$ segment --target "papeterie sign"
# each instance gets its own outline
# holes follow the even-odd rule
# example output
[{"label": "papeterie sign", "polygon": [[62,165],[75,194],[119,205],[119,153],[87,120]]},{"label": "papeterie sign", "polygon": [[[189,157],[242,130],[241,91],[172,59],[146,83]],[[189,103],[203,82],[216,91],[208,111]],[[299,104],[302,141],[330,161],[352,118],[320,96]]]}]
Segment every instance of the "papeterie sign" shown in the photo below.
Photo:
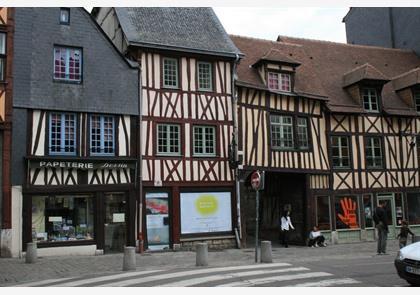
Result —
[{"label": "papeterie sign", "polygon": [[59,160],[55,161],[49,160],[29,160],[29,168],[56,168],[79,169],[85,170],[106,169],[126,169],[130,168],[135,169],[135,162],[120,162],[116,161],[104,162],[82,161],[77,161]]}]

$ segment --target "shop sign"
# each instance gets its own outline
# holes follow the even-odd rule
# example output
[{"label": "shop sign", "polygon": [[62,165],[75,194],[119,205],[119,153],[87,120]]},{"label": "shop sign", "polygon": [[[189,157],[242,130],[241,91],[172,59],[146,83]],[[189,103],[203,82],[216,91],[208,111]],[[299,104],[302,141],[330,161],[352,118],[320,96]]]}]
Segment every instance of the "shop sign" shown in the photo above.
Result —
[{"label": "shop sign", "polygon": [[82,161],[78,161],[56,160],[57,161],[49,160],[29,160],[29,168],[57,168],[80,169],[85,170],[108,169],[126,169],[130,168],[135,169],[135,163],[129,162],[119,162],[115,161],[109,162],[98,162]]}]

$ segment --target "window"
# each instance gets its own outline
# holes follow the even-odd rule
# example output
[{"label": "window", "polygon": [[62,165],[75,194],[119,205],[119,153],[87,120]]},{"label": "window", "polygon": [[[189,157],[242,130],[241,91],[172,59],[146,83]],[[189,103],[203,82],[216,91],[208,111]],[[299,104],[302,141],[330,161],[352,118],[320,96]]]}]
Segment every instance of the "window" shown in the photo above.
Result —
[{"label": "window", "polygon": [[377,112],[379,111],[378,102],[378,97],[376,89],[372,88],[364,88],[362,92],[362,95],[364,107],[365,110],[371,112]]},{"label": "window", "polygon": [[317,196],[316,199],[316,226],[321,230],[329,230],[331,229],[330,208],[330,197],[328,196]]},{"label": "window", "polygon": [[288,116],[270,115],[271,131],[271,143],[273,148],[280,149],[291,149],[294,147],[293,134],[293,116]]},{"label": "window", "polygon": [[76,155],[76,117],[74,114],[64,113],[50,113],[49,140],[49,154],[66,155]]},{"label": "window", "polygon": [[350,168],[350,164],[349,143],[349,138],[345,136],[333,136],[331,137],[332,145],[332,160],[333,168]]},{"label": "window", "polygon": [[407,193],[407,199],[408,217],[408,221],[410,225],[420,225],[420,193]]},{"label": "window", "polygon": [[215,127],[211,126],[194,126],[193,128],[194,138],[194,142],[193,147],[195,156],[215,156]]},{"label": "window", "polygon": [[415,91],[414,94],[415,104],[417,113],[418,112],[420,112],[420,91]]},{"label": "window", "polygon": [[68,8],[60,8],[60,24],[70,25],[70,9]]},{"label": "window", "polygon": [[273,90],[277,90],[289,92],[291,91],[291,74],[281,73],[268,72],[268,87]]},{"label": "window", "polygon": [[207,62],[198,62],[198,86],[199,90],[210,91],[212,90],[212,64]]},{"label": "window", "polygon": [[401,226],[405,216],[404,209],[403,211],[404,206],[403,201],[403,197],[402,193],[396,193],[394,194],[395,202],[395,213],[396,223],[394,223],[398,226]]},{"label": "window", "polygon": [[33,239],[39,243],[54,242],[69,241],[94,240],[94,204],[92,196],[68,196],[60,195],[58,196],[34,196],[32,199],[32,231]]},{"label": "window", "polygon": [[365,228],[370,228],[374,227],[373,220],[373,211],[375,208],[373,205],[373,199],[372,195],[368,194],[369,195],[363,195],[363,204],[365,223]]},{"label": "window", "polygon": [[178,63],[177,59],[173,58],[164,58],[163,61],[163,76],[164,74],[163,81],[163,86],[169,88],[177,88],[178,86]]},{"label": "window", "polygon": [[298,148],[301,149],[308,149],[309,145],[308,140],[308,134],[307,119],[302,117],[298,117],[297,120],[297,126],[298,144]]},{"label": "window", "polygon": [[6,65],[6,33],[0,32],[0,81],[4,81],[6,77],[5,69]]},{"label": "window", "polygon": [[81,49],[70,48],[60,47],[54,47],[54,79],[67,81],[80,82],[82,74],[82,53]]},{"label": "window", "polygon": [[96,155],[114,155],[115,151],[114,120],[114,116],[95,115],[91,115],[90,142],[90,150],[91,154]]},{"label": "window", "polygon": [[335,196],[335,203],[336,225],[336,229],[354,229],[359,228],[359,220],[358,205],[358,201],[356,196]]},{"label": "window", "polygon": [[382,149],[381,142],[381,138],[379,137],[367,137],[366,136],[365,141],[366,147],[365,145],[366,164],[367,168],[383,168]]},{"label": "window", "polygon": [[162,155],[180,155],[180,126],[171,124],[158,124],[157,127],[158,136],[157,137],[157,154]]}]

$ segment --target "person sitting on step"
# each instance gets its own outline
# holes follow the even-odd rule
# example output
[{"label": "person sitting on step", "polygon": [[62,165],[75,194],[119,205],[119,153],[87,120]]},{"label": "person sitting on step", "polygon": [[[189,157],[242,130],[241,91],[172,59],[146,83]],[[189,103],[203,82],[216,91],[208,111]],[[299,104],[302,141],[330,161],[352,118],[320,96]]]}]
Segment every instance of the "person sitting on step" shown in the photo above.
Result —
[{"label": "person sitting on step", "polygon": [[311,231],[309,235],[309,239],[308,246],[311,247],[326,247],[325,238],[319,230],[317,226],[314,226],[312,231]]}]

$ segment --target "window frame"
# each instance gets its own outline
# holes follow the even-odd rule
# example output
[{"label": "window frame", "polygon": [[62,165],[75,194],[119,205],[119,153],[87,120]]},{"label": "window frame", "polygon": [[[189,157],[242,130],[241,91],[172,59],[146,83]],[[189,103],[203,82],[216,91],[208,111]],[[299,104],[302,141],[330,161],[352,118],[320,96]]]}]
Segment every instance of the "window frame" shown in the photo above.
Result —
[{"label": "window frame", "polygon": [[[363,109],[367,112],[372,113],[379,113],[381,109],[380,106],[380,91],[375,87],[369,86],[365,86],[367,87],[362,87],[361,92],[361,96],[363,105]],[[376,110],[372,109],[372,97],[370,92],[372,89],[375,93],[377,109]],[[368,91],[368,96],[367,94],[368,100],[369,109],[366,109],[365,106],[365,91]]]},{"label": "window frame", "polygon": [[[156,126],[156,155],[159,156],[175,156],[177,157],[182,156],[181,148],[182,146],[181,142],[182,138],[182,133],[181,126],[180,124],[168,123],[157,123]],[[170,134],[169,129],[172,125],[172,127],[177,127],[178,129],[178,137],[177,135],[178,141],[178,152],[160,152],[159,149],[159,126],[166,126],[166,132],[165,130],[166,136],[166,145],[165,143],[166,149],[170,149],[170,144],[168,145],[170,141]]]},{"label": "window frame", "polygon": [[[179,63],[179,59],[175,57],[162,57],[162,66],[161,71],[162,69],[162,76],[161,74],[162,80],[162,88],[173,89],[179,89],[180,87],[180,80]],[[176,85],[167,85],[165,79],[165,61],[168,60],[175,61],[176,69],[175,71],[176,75]]]},{"label": "window frame", "polygon": [[414,105],[416,109],[416,112],[419,113],[420,113],[420,89],[414,89],[413,92]]},{"label": "window frame", "polygon": [[[270,114],[269,116],[270,130],[270,144],[272,149],[274,150],[278,150],[282,151],[287,150],[294,150],[296,142],[294,136],[295,138],[295,134],[293,126],[294,126],[294,120],[293,115],[277,114]],[[281,128],[286,127],[290,127],[291,141],[291,146],[286,146],[288,147],[282,146],[278,146],[273,144],[273,129],[275,126],[279,126],[280,130],[280,136],[282,133],[284,137],[285,131]],[[284,122],[273,122],[272,119],[274,117],[280,117],[282,121],[284,117],[285,118],[290,118],[290,124],[285,124]],[[281,139],[277,140],[281,142]]]},{"label": "window frame", "polygon": [[[53,49],[53,81],[55,82],[66,83],[78,84],[82,84],[83,80],[83,48],[79,47],[68,46],[62,45],[54,44]],[[66,76],[69,76],[69,51],[71,50],[75,50],[73,51],[79,50],[80,54],[79,67],[80,68],[79,73],[79,78],[78,80],[74,79],[73,80],[66,77],[64,78],[58,78],[54,75],[56,75],[55,65],[56,61],[56,49],[65,49],[66,51],[65,73]]]},{"label": "window frame", "polygon": [[[62,25],[70,25],[70,8],[60,7],[59,22]],[[61,16],[63,11],[66,11],[68,14],[68,20],[67,22],[63,21],[62,20]]]},{"label": "window frame", "polygon": [[[293,151],[304,152],[312,150],[312,139],[309,119],[309,116],[302,115],[293,113],[279,112],[272,112],[268,114],[268,122],[269,134],[270,148],[275,151]],[[292,147],[279,147],[273,145],[273,127],[272,118],[273,116],[282,117],[291,117],[291,121],[292,123],[291,127],[292,139]],[[305,146],[300,145],[299,128],[298,123],[299,119],[304,119],[306,122],[306,135],[307,145]],[[279,123],[275,123],[275,125],[280,125]]]},{"label": "window frame", "polygon": [[[333,169],[340,170],[346,170],[351,169],[353,168],[352,157],[352,145],[351,136],[339,134],[332,134],[330,135],[331,153],[331,165]],[[335,137],[339,138],[339,147],[338,145],[339,150],[339,154],[338,158],[341,165],[343,159],[342,154],[342,138],[346,138],[347,139],[348,147],[347,145],[348,153],[348,159],[349,165],[347,166],[335,166],[334,163],[334,159],[338,157],[333,156],[333,149],[336,148],[333,143],[333,138]]]},{"label": "window frame", "polygon": [[[197,61],[196,79],[197,83],[197,89],[200,91],[212,92],[214,88],[213,81],[213,64],[212,62],[204,61]],[[200,65],[209,65],[209,88],[206,88],[200,87]]]},{"label": "window frame", "polygon": [[[92,156],[107,156],[107,157],[116,155],[116,148],[117,144],[116,140],[116,119],[114,115],[93,114],[89,114],[89,154]],[[112,153],[98,152],[93,152],[92,149],[93,148],[92,141],[92,124],[93,122],[92,117],[93,117],[95,116],[99,117],[100,121],[99,123],[100,125],[100,149],[103,150],[105,149],[105,119],[106,117],[111,118],[112,118],[112,139],[113,137],[112,146]]]},{"label": "window frame", "polygon": [[[0,36],[4,36],[4,40],[3,47],[4,45],[4,50],[3,54],[0,50],[0,62],[2,65],[2,72],[0,72],[0,82],[5,82],[6,80],[7,62],[7,33],[8,32],[0,31]],[[2,49],[1,47],[0,49]]]},{"label": "window frame", "polygon": [[[192,155],[195,157],[216,157],[217,153],[216,151],[217,143],[217,130],[216,126],[212,125],[193,125],[192,132],[192,139],[193,143],[192,146],[193,150],[192,151]],[[207,128],[211,128],[213,131],[213,153],[207,153],[205,152],[201,153],[197,153],[195,149],[196,147],[196,143],[195,132],[196,128],[200,128],[200,129],[204,130],[203,136],[205,137],[206,135],[205,130]],[[207,146],[205,142],[206,142],[205,138],[200,139],[204,141],[203,150],[206,150],[208,146]]]},{"label": "window frame", "polygon": [[[379,169],[381,170],[386,169],[385,164],[384,158],[383,143],[383,138],[382,138],[378,136],[365,136],[364,138],[364,142],[365,164],[365,168],[368,169],[372,170]],[[369,145],[368,141],[370,142],[375,139],[377,139],[380,145],[380,150],[381,154],[380,157],[373,154],[372,156],[374,163],[376,158],[380,158],[381,160],[381,166],[372,166],[368,165],[368,149]],[[373,153],[374,153],[375,148],[373,145]]]},{"label": "window frame", "polygon": [[[48,155],[55,156],[77,156],[78,152],[78,141],[77,143],[78,135],[78,118],[76,113],[68,112],[50,112],[48,115]],[[65,143],[65,115],[72,115],[74,120],[74,132],[73,136],[74,148],[74,152],[61,151],[66,148]],[[60,151],[58,152],[50,150],[52,149],[52,115],[60,115]]]},{"label": "window frame", "polygon": [[[282,92],[291,93],[293,88],[292,85],[292,73],[289,72],[279,71],[268,70],[267,73],[267,86],[270,90],[274,91],[278,91]],[[270,87],[270,75],[276,75],[277,79],[277,88],[274,88]],[[288,89],[284,89],[282,88],[283,84],[283,76],[288,77],[288,85],[289,85]]]}]

